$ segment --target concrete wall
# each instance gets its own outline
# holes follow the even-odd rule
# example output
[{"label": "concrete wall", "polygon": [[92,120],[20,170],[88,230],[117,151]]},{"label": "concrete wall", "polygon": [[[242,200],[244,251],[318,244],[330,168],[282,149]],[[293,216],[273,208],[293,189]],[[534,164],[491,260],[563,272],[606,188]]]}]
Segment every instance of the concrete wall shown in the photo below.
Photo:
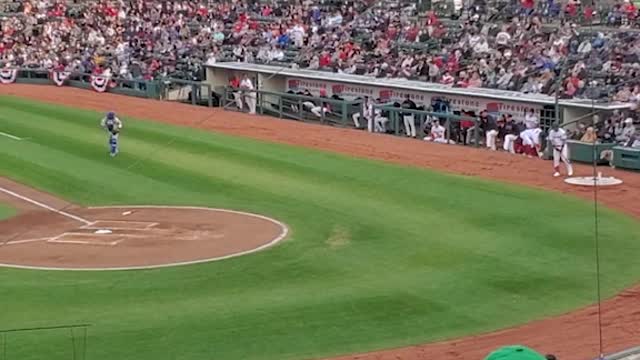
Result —
[{"label": "concrete wall", "polygon": [[274,92],[286,92],[286,77],[284,76],[265,74],[258,74],[259,88],[262,90]]}]

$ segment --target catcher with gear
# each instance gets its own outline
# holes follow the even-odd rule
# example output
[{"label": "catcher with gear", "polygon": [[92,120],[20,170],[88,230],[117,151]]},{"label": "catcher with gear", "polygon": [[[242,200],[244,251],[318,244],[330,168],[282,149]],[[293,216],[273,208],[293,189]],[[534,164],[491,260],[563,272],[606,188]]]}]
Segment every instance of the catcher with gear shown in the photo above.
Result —
[{"label": "catcher with gear", "polygon": [[101,121],[101,127],[105,129],[109,134],[109,152],[111,157],[115,157],[119,151],[118,142],[119,134],[123,126],[122,121],[116,116],[114,112],[108,112],[105,117]]}]

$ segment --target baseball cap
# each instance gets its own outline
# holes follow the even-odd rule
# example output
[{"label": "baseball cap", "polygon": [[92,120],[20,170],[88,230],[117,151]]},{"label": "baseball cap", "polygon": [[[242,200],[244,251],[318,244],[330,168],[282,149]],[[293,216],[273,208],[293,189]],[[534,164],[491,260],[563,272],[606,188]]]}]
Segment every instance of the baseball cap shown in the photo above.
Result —
[{"label": "baseball cap", "polygon": [[546,360],[545,356],[528,347],[520,345],[513,345],[511,346],[506,346],[498,349],[489,354],[484,360]]},{"label": "baseball cap", "polygon": [[631,124],[633,123],[633,119],[631,118],[627,118],[625,121],[626,124]]}]

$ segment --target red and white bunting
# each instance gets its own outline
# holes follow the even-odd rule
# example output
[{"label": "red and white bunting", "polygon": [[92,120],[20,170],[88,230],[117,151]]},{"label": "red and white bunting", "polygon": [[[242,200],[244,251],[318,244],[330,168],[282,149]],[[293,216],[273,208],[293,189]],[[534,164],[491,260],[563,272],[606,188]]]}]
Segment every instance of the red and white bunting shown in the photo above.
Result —
[{"label": "red and white bunting", "polygon": [[51,74],[51,78],[54,83],[58,86],[63,86],[65,82],[69,77],[71,73],[70,72],[60,71],[52,71]]},{"label": "red and white bunting", "polygon": [[17,77],[18,71],[17,69],[5,68],[1,69],[0,70],[0,83],[3,84],[10,84],[15,82]]},{"label": "red and white bunting", "polygon": [[97,75],[91,77],[91,85],[94,90],[101,93],[107,91],[107,90],[110,85],[110,78],[106,76]]}]

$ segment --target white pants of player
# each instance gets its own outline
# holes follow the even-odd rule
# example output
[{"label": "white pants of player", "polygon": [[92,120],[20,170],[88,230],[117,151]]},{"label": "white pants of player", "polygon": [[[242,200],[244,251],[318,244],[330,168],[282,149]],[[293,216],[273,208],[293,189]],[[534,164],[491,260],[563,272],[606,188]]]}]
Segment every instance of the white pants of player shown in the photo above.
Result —
[{"label": "white pants of player", "polygon": [[374,121],[375,131],[378,132],[386,132],[386,123],[390,120],[387,118],[379,115],[375,117]]},{"label": "white pants of player", "polygon": [[249,109],[249,113],[251,114],[255,114],[256,112],[256,97],[255,93],[249,93],[244,96],[244,100],[247,105]]},{"label": "white pants of player", "polygon": [[[354,124],[356,128],[360,128],[360,118],[363,116],[359,113],[355,113],[352,117]],[[367,123],[367,130],[370,132],[374,131],[373,130],[373,119],[370,117],[365,117],[367,116],[363,117],[366,119]]]},{"label": "white pants of player", "polygon": [[431,136],[428,136],[423,139],[426,141],[428,141],[436,143],[447,144],[451,143],[453,144],[454,142],[450,140],[451,141],[447,141],[446,138],[442,137],[438,138],[435,138]]},{"label": "white pants of player", "polygon": [[540,144],[540,136],[541,130],[540,128],[537,128],[533,129],[528,129],[524,131],[519,135],[522,139],[523,145],[535,146],[539,146]]},{"label": "white pants of player", "polygon": [[568,146],[564,145],[561,149],[554,146],[553,155],[553,163],[555,172],[559,172],[560,163],[563,162],[565,165],[567,171],[567,175],[572,176],[573,174],[573,169],[571,164],[569,160],[569,155]]},{"label": "white pants of player", "polygon": [[488,130],[485,135],[486,139],[485,143],[487,148],[489,148],[494,151],[496,150],[496,139],[498,134],[498,130]]},{"label": "white pants of player", "polygon": [[510,134],[506,134],[505,137],[503,145],[503,149],[511,153],[515,154],[514,144],[518,137],[517,135]]},{"label": "white pants of player", "polygon": [[233,95],[235,103],[238,109],[241,110],[243,109],[242,95],[238,92],[233,92]]},{"label": "white pants of player", "polygon": [[326,107],[314,106],[310,111],[315,115],[318,117],[322,117],[323,113],[325,116],[328,111],[329,113],[329,111]]},{"label": "white pants of player", "polygon": [[406,135],[412,137],[416,137],[415,119],[414,115],[403,115],[404,124],[405,130]]}]

